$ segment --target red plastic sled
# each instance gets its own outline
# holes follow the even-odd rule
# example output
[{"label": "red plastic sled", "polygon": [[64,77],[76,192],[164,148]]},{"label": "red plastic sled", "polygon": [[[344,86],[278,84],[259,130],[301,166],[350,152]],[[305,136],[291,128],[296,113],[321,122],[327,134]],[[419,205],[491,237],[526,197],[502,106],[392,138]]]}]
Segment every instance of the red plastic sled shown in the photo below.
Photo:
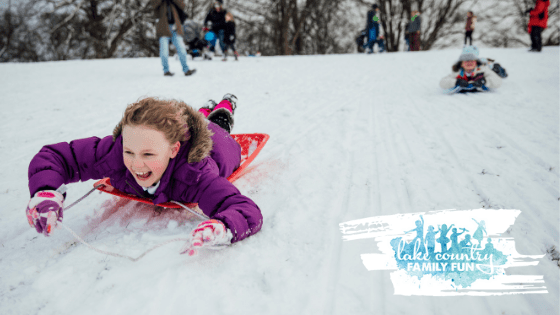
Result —
[{"label": "red plastic sled", "polygon": [[[269,139],[269,135],[265,134],[256,133],[254,134],[232,134],[231,137],[239,143],[241,147],[241,161],[240,166],[227,178],[232,183],[243,175],[247,170],[247,166],[251,163],[261,150]],[[98,190],[120,197],[153,205],[153,202],[149,199],[140,197],[122,192],[111,186],[109,177],[98,181],[94,185]],[[156,205],[167,208],[181,208],[181,206],[170,202],[160,204]],[[197,203],[187,203],[186,206],[190,208],[196,207]]]}]

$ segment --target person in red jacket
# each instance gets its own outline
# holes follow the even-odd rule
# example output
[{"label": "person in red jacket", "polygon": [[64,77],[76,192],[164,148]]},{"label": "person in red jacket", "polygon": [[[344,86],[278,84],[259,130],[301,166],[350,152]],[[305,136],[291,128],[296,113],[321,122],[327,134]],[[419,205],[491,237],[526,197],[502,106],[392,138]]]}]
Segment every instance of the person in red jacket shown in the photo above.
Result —
[{"label": "person in red jacket", "polygon": [[525,12],[530,14],[530,19],[528,25],[528,32],[531,37],[532,46],[530,52],[540,52],[542,48],[542,41],[541,34],[543,30],[547,27],[548,17],[548,8],[550,4],[550,0],[537,0],[534,8]]}]

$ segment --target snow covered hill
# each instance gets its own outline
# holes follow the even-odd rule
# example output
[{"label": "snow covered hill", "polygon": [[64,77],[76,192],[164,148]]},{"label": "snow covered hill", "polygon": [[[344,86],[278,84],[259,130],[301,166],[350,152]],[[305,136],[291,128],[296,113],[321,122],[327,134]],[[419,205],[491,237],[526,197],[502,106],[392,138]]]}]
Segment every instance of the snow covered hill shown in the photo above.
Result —
[{"label": "snow covered hill", "polygon": [[[559,242],[559,85],[559,49],[546,47],[541,54],[532,54],[523,49],[482,49],[481,56],[494,58],[510,73],[500,89],[485,94],[444,95],[437,84],[448,72],[461,51],[450,50],[394,54],[243,58],[238,62],[188,61],[199,72],[191,77],[182,77],[178,60],[170,62],[174,77],[163,77],[159,58],[76,61],[0,65],[0,161],[0,314],[448,314],[559,314],[559,267],[548,253],[536,266],[507,272],[543,275],[549,293],[479,297],[395,296],[388,271],[367,271],[359,255],[374,251],[374,240],[343,242],[338,224],[345,221],[383,215],[446,209],[518,209],[522,211],[510,231],[521,254],[544,254]],[[85,137],[110,135],[126,105],[145,95],[177,98],[197,107],[230,91],[239,97],[234,133],[263,132],[272,137],[254,163],[255,169],[235,184],[264,211],[263,231],[222,251],[204,250],[197,258],[178,254],[181,242],[163,246],[136,263],[96,253],[77,242],[65,229],[46,239],[30,228],[23,212],[28,201],[27,168],[31,159],[43,145]],[[63,215],[64,223],[94,246],[135,257],[154,245],[179,236],[186,237],[197,221],[180,212],[154,213],[150,207],[119,201],[96,192]],[[69,184],[67,205],[88,191],[93,182]]]}]

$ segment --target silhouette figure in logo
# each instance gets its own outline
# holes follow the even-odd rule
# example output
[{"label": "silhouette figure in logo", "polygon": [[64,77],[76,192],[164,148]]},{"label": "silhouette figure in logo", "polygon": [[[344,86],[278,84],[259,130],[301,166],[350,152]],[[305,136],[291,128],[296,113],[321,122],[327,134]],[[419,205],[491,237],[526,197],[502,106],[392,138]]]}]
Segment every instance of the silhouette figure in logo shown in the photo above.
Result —
[{"label": "silhouette figure in logo", "polygon": [[471,236],[470,234],[466,234],[465,237],[459,244],[460,249],[460,253],[466,253],[468,254],[470,250],[470,247],[472,247]]},{"label": "silhouette figure in logo", "polygon": [[485,222],[486,221],[482,220],[480,222],[476,221],[473,217],[473,221],[474,221],[477,223],[478,227],[474,233],[472,238],[478,241],[477,247],[482,247],[481,243],[485,233],[486,235],[487,233],[487,232],[485,228]]},{"label": "silhouette figure in logo", "polygon": [[485,249],[484,248],[483,252],[490,254],[494,252],[494,250],[495,250],[490,237],[487,238],[487,244],[486,242]]},{"label": "silhouette figure in logo", "polygon": [[429,257],[432,257],[434,255],[435,247],[435,235],[438,233],[434,231],[434,227],[431,225],[430,225],[426,234],[425,242],[426,242],[428,254],[429,254]]},{"label": "silhouette figure in logo", "polygon": [[452,252],[459,253],[460,251],[458,240],[458,236],[466,232],[467,230],[464,228],[461,229],[464,230],[460,233],[457,232],[457,228],[453,228],[452,231],[453,232],[450,237],[452,243],[451,245],[451,249],[450,249]]},{"label": "silhouette figure in logo", "polygon": [[419,239],[419,246],[420,244],[419,252],[423,252],[424,251],[423,244],[424,244],[423,239],[423,234],[424,236],[423,230],[424,222],[422,214],[420,217],[422,219],[416,221],[416,228],[413,229],[408,231],[405,231],[405,233],[408,233],[416,231],[416,236],[412,241],[409,246],[413,250],[416,243]]},{"label": "silhouette figure in logo", "polygon": [[447,244],[450,241],[448,237],[447,236],[448,231],[449,233],[449,229],[455,224],[451,224],[448,228],[446,224],[443,224],[438,232],[440,233],[440,237],[437,240],[438,243],[440,243],[441,249],[441,253],[443,254],[447,252],[448,251]]}]

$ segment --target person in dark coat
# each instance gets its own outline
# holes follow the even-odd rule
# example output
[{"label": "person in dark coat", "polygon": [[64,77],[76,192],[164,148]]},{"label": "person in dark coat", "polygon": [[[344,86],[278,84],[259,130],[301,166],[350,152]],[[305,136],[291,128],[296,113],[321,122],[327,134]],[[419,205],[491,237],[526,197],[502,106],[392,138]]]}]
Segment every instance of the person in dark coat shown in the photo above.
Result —
[{"label": "person in dark coat", "polygon": [[369,10],[367,14],[366,29],[368,41],[366,45],[368,49],[368,53],[373,53],[374,44],[378,42],[379,34],[380,33],[378,12],[379,14],[379,8],[377,4],[373,4],[371,10]]},{"label": "person in dark coat", "polygon": [[225,16],[226,21],[224,31],[224,38],[225,48],[223,51],[224,54],[223,61],[227,61],[227,52],[230,47],[233,52],[236,62],[239,55],[235,47],[236,36],[236,32],[234,18],[231,12],[227,12]]},{"label": "person in dark coat", "polygon": [[531,52],[540,52],[542,48],[542,41],[541,34],[543,30],[547,27],[548,17],[548,8],[550,4],[550,0],[537,0],[534,8],[525,12],[530,14],[530,19],[528,25],[528,32],[531,37]]},{"label": "person in dark coat", "polygon": [[420,12],[417,10],[413,10],[411,13],[412,17],[408,29],[410,44],[410,51],[419,51],[420,49],[420,41],[421,25],[421,21]]},{"label": "person in dark coat", "polygon": [[184,73],[187,76],[194,74],[196,70],[194,69],[190,70],[187,64],[186,49],[182,37],[183,33],[182,22],[181,18],[186,18],[186,14],[184,12],[185,5],[183,1],[179,0],[151,0],[151,1],[157,21],[156,28],[156,35],[159,39],[159,51],[164,73],[164,76],[173,76],[174,74],[169,71],[168,56],[169,58],[169,42],[171,41],[176,48],[182,67]]},{"label": "person in dark coat", "polygon": [[[225,16],[227,12],[223,7],[223,0],[217,0],[214,4],[212,8],[207,15],[204,21],[205,27],[210,29],[217,37],[219,41],[221,50],[224,51],[225,49],[224,36],[225,38]],[[212,46],[210,51],[214,51],[214,46]]]},{"label": "person in dark coat", "polygon": [[408,31],[409,27],[409,26],[411,22],[407,22],[404,29],[405,34],[404,37],[406,44],[406,51],[410,51],[410,35]]}]

